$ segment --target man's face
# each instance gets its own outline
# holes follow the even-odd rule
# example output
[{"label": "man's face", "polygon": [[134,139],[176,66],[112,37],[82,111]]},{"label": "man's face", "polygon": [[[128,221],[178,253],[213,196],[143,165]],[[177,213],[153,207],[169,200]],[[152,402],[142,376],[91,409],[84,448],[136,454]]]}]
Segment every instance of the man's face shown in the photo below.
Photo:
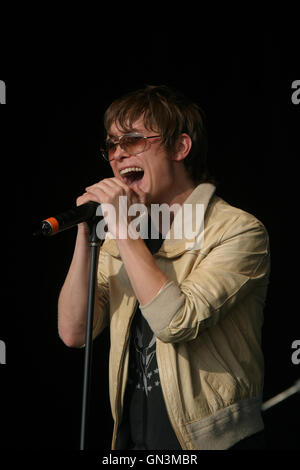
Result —
[{"label": "man's face", "polygon": [[[174,183],[175,185],[172,161],[161,142],[159,132],[155,132],[147,129],[144,126],[142,117],[134,123],[132,131],[139,133],[146,137],[155,135],[159,136],[147,140],[146,149],[145,151],[136,155],[132,155],[123,149],[118,145],[110,163],[115,177],[126,183],[133,191],[137,187],[146,194],[146,204],[168,202],[168,197]],[[109,138],[119,138],[126,133],[120,130],[114,122],[108,133]],[[136,172],[129,173],[124,170],[129,168],[136,169],[140,169],[144,172]]]}]

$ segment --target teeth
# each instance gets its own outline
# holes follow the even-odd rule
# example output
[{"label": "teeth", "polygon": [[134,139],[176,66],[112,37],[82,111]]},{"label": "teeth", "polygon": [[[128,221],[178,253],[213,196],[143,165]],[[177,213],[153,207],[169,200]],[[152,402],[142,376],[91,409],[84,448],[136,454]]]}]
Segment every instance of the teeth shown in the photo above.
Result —
[{"label": "teeth", "polygon": [[120,171],[120,175],[121,175],[131,172],[136,171],[134,172],[145,171],[141,168],[137,167],[129,167],[131,168],[127,168]]}]

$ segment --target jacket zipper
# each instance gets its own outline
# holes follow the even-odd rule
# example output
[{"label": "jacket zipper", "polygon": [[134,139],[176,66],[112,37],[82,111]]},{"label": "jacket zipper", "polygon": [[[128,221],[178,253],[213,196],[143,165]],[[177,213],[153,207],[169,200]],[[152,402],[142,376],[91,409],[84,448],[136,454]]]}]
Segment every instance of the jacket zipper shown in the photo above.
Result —
[{"label": "jacket zipper", "polygon": [[[166,404],[166,401],[163,389],[163,386],[162,388],[163,396],[164,398],[165,406],[169,420],[175,433],[178,440],[183,450],[185,449],[185,444],[181,437],[181,432],[180,434],[173,420]],[[157,355],[158,369],[160,370],[159,366],[159,362],[158,357]],[[161,375],[160,377],[160,382],[161,380]],[[157,353],[157,348],[156,351]]]},{"label": "jacket zipper", "polygon": [[113,449],[115,446],[117,433],[119,425],[119,417],[120,393],[121,389],[120,378],[121,371],[123,370],[123,363],[125,352],[126,352],[129,338],[129,334],[132,322],[138,307],[138,301],[136,301],[136,302],[133,313],[131,316],[127,330],[126,334],[125,343],[122,353],[117,379],[117,387],[116,400],[115,413],[116,419],[114,432],[112,441],[113,445]]},{"label": "jacket zipper", "polygon": [[[118,385],[116,396],[116,402],[115,413],[116,419],[114,432],[112,441],[113,445],[112,447],[115,448],[116,440],[117,433],[119,425],[119,417],[120,393],[121,389],[120,378],[121,371],[123,370],[123,363],[125,352],[126,352],[129,338],[129,334],[132,322],[138,307],[138,300],[136,302],[133,313],[130,320],[126,334],[125,343],[122,353],[121,360],[121,364],[118,372],[117,381],[117,387]],[[170,422],[178,440],[183,450],[185,448],[185,444],[182,439],[180,434],[177,429],[167,407],[164,392],[163,395],[166,409]],[[163,387],[162,390],[163,393]],[[157,352],[157,347],[156,349]],[[157,342],[156,345],[157,346]]]}]

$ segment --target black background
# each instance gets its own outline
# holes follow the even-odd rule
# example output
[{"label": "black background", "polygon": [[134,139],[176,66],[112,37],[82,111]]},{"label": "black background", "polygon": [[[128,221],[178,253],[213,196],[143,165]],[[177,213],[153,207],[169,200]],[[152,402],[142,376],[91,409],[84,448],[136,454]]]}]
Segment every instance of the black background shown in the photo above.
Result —
[{"label": "black background", "polygon": [[[83,356],[85,351],[67,348],[57,336],[57,298],[71,260],[76,233],[74,229],[48,239],[33,240],[31,233],[40,220],[72,207],[86,186],[112,174],[98,155],[102,137],[102,115],[111,101],[123,93],[148,84],[165,84],[178,88],[199,103],[207,114],[208,122],[210,168],[219,182],[218,194],[229,202],[254,214],[264,223],[269,231],[272,255],[272,270],[263,331],[263,346],[266,367],[264,401],[289,387],[299,378],[300,365],[291,363],[292,341],[300,339],[298,299],[298,247],[297,162],[299,154],[299,123],[300,107],[291,102],[291,83],[299,77],[295,36],[254,23],[247,29],[241,20],[233,26],[213,27],[204,33],[202,29],[205,19],[201,16],[198,24],[189,26],[189,19],[184,18],[185,30],[180,23],[169,28],[153,23],[151,29],[144,24],[129,28],[124,21],[105,31],[101,27],[102,16],[93,31],[97,40],[92,45],[83,43],[84,32],[78,22],[76,36],[65,34],[64,41],[54,42],[55,28],[49,28],[48,40],[40,42],[41,24],[35,34],[22,36],[2,58],[0,79],[5,80],[7,88],[7,105],[0,108],[1,123],[2,205],[2,266],[3,282],[0,322],[0,339],[6,342],[8,364],[0,365],[1,449],[48,450],[71,450],[79,448]],[[110,449],[112,425],[108,395],[108,358],[109,336],[107,331],[94,342],[93,375],[89,432],[89,448],[105,452]],[[269,450],[294,449],[298,446],[299,398],[297,394],[264,414]]]}]

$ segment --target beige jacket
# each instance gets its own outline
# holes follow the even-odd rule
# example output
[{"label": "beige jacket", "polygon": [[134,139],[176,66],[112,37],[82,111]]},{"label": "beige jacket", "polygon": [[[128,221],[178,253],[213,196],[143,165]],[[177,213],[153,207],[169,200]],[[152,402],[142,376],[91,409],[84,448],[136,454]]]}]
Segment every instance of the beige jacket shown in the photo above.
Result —
[{"label": "beige jacket", "polygon": [[[166,239],[154,257],[161,270],[167,275],[169,280],[148,304],[140,307],[143,315],[156,335],[157,359],[162,390],[169,418],[182,448],[186,450],[202,450],[227,449],[240,440],[264,428],[260,412],[264,374],[264,363],[261,347],[261,331],[270,264],[268,237],[265,227],[254,216],[230,205],[215,195],[215,187],[207,182],[196,187],[185,203],[194,204],[204,204],[204,237],[200,248],[188,247],[186,240]],[[114,240],[109,239],[104,242],[99,256],[98,285],[96,296],[96,307],[100,313],[94,332],[94,338],[109,324],[111,341],[109,364],[109,390],[114,426],[112,449],[119,448],[116,441],[118,426],[121,421],[128,368],[130,325],[138,304]]]}]

